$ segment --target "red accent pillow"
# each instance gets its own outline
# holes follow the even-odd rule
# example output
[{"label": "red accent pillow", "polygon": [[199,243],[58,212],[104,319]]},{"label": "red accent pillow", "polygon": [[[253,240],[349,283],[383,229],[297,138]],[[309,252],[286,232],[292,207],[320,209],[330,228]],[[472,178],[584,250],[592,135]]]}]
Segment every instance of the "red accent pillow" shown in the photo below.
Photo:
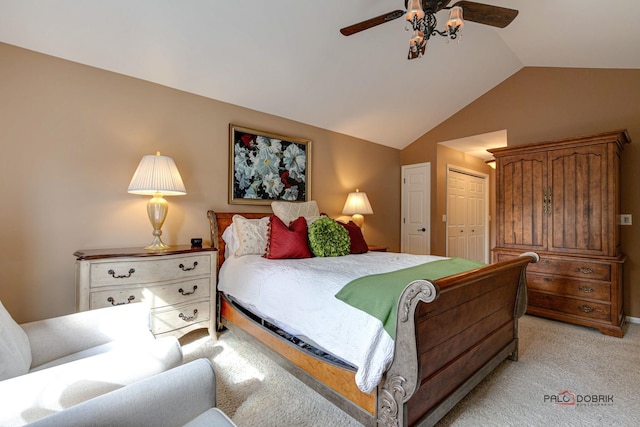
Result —
[{"label": "red accent pillow", "polygon": [[278,216],[272,215],[270,219],[269,226],[268,240],[265,257],[269,259],[308,258],[312,256],[308,245],[307,236],[307,224],[304,217],[300,217],[290,223],[288,228]]},{"label": "red accent pillow", "polygon": [[359,254],[368,252],[368,245],[365,240],[361,229],[352,221],[346,224],[340,221],[337,222],[344,227],[348,231],[351,243],[350,248],[350,254]]}]

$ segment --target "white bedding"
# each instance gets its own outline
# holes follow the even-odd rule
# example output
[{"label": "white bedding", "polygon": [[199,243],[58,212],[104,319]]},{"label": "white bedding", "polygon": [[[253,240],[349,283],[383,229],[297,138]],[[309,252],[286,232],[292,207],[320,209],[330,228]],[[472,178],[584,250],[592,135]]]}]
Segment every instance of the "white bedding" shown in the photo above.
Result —
[{"label": "white bedding", "polygon": [[258,255],[230,256],[221,267],[218,286],[219,290],[235,298],[247,308],[282,329],[320,347],[357,368],[356,381],[358,388],[366,393],[373,391],[392,360],[394,344],[392,339],[383,328],[381,321],[335,298],[337,292],[353,279],[367,275],[388,272],[444,258],[435,256],[402,254],[383,252],[369,252],[364,254],[325,258],[269,260]]}]

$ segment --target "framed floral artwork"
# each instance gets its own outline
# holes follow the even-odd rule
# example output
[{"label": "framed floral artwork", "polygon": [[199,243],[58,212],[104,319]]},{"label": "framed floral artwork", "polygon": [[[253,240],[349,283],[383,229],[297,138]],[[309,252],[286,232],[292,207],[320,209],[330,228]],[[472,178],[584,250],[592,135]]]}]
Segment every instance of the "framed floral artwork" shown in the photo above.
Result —
[{"label": "framed floral artwork", "polygon": [[310,188],[311,141],[304,139],[285,136],[251,129],[230,124],[230,133],[229,204],[245,204],[268,205],[273,201],[311,201]]}]

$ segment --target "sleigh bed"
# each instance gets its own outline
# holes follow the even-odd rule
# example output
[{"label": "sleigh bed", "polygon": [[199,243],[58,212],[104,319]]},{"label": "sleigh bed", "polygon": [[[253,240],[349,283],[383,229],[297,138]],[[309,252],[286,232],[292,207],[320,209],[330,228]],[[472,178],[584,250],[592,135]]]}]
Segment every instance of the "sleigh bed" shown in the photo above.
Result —
[{"label": "sleigh bed", "polygon": [[[420,279],[401,285],[404,289],[398,300],[390,362],[371,392],[364,392],[356,382],[357,368],[316,344],[313,337],[301,337],[281,328],[277,321],[258,315],[227,292],[218,292],[218,329],[229,328],[257,343],[264,353],[361,423],[367,426],[398,426],[433,425],[505,359],[518,360],[518,319],[527,311],[525,270],[528,262],[538,262],[536,253],[527,253],[516,259],[480,267],[434,280]],[[235,213],[208,211],[212,245],[218,249],[218,270],[225,261],[225,242],[222,237],[223,231],[232,224]],[[272,215],[270,213],[237,213],[247,219],[258,219]]]}]

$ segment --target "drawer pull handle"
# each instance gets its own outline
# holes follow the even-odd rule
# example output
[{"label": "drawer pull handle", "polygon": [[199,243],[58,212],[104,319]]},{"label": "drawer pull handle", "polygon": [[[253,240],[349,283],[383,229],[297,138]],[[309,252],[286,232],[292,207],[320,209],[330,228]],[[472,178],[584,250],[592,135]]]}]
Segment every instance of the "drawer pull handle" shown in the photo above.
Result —
[{"label": "drawer pull handle", "polygon": [[197,289],[197,285],[194,285],[193,288],[194,289],[190,292],[186,292],[181,288],[177,291],[181,294],[185,296],[189,295],[194,294]]},{"label": "drawer pull handle", "polygon": [[585,293],[589,294],[594,292],[594,289],[590,287],[584,285],[579,287],[579,291]]},{"label": "drawer pull handle", "polygon": [[108,297],[107,300],[109,302],[114,306],[128,304],[134,300],[135,298],[136,297],[132,295],[128,297],[127,302],[124,302],[116,303],[114,298],[112,297]]},{"label": "drawer pull handle", "polygon": [[112,269],[108,270],[108,274],[112,276],[113,278],[118,279],[127,278],[131,277],[132,274],[135,273],[135,269],[131,268],[129,270],[127,275],[116,275],[114,270]]},{"label": "drawer pull handle", "polygon": [[544,280],[544,282],[549,283],[551,283],[553,279],[547,277],[547,278],[542,279]]},{"label": "drawer pull handle", "polygon": [[179,268],[183,270],[184,271],[190,271],[195,269],[198,264],[197,260],[196,262],[193,263],[193,267],[185,267],[183,263],[179,264]]},{"label": "drawer pull handle", "polygon": [[585,274],[592,274],[594,273],[593,269],[592,269],[588,267],[579,267],[578,270],[580,273]]},{"label": "drawer pull handle", "polygon": [[579,306],[578,305],[578,309],[583,312],[586,313],[590,313],[594,311],[595,309],[594,307],[584,304]]},{"label": "drawer pull handle", "polygon": [[194,308],[193,312],[193,316],[183,315],[185,314],[181,313],[179,314],[179,318],[183,319],[185,322],[189,322],[194,320],[196,319],[198,314],[198,310]]}]

